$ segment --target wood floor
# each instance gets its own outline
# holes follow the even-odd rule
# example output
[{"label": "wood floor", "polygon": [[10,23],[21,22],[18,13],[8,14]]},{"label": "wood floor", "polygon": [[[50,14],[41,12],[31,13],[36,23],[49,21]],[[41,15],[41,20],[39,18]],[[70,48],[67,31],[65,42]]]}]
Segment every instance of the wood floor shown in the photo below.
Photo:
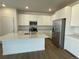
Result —
[{"label": "wood floor", "polygon": [[44,51],[32,52],[28,53],[18,54],[14,55],[2,56],[2,49],[0,45],[0,59],[77,59],[65,51],[61,49],[55,47],[49,39],[46,39],[46,50]]}]

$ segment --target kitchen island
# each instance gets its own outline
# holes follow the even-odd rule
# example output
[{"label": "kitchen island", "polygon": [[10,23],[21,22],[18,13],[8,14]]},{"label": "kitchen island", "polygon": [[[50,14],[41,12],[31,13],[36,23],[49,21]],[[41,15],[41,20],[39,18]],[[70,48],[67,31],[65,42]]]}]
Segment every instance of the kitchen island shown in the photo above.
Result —
[{"label": "kitchen island", "polygon": [[0,37],[0,42],[1,40],[2,44],[3,55],[9,55],[14,54],[23,53],[35,51],[40,51],[45,50],[45,41],[46,35],[44,34],[39,33],[33,34],[26,34],[26,35],[22,33],[10,33],[6,35]]}]

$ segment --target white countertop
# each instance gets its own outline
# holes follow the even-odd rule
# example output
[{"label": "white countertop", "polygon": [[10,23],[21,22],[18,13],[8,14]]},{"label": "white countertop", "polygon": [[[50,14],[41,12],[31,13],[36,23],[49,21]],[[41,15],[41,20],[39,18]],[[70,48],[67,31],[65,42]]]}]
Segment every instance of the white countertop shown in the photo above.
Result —
[{"label": "white countertop", "polygon": [[71,37],[74,38],[79,39],[79,34],[69,34],[71,35],[66,35]]},{"label": "white countertop", "polygon": [[23,39],[29,39],[32,38],[30,39],[37,38],[46,38],[47,36],[46,35],[42,33],[30,34],[24,35],[24,33],[9,33],[9,34],[2,36],[0,36],[0,41],[10,40],[14,40]]}]

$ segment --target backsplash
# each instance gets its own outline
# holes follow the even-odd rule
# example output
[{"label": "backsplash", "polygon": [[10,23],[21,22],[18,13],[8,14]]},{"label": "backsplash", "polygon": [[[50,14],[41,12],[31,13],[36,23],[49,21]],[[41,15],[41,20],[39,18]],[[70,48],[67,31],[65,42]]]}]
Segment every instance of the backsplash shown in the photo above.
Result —
[{"label": "backsplash", "polygon": [[[38,27],[37,25],[38,32],[46,34],[51,38],[52,36],[52,26],[46,25],[39,25]],[[28,34],[29,30],[29,26],[27,25],[19,25],[18,27],[18,31],[23,33],[27,32]]]},{"label": "backsplash", "polygon": [[[38,28],[36,29],[41,30],[52,30],[52,26],[40,25],[36,27]],[[18,31],[25,31],[29,30],[29,26],[27,25],[19,25],[18,27]]]},{"label": "backsplash", "polygon": [[79,27],[71,26],[70,29],[71,34],[73,34],[78,33],[79,35]]}]

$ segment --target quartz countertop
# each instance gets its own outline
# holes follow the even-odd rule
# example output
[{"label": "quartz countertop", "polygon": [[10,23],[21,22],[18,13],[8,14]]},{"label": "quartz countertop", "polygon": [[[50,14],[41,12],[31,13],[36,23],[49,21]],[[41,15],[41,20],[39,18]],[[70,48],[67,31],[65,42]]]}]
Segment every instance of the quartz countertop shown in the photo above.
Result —
[{"label": "quartz countertop", "polygon": [[0,36],[0,41],[11,40],[24,39],[28,39],[32,38],[30,39],[37,38],[44,38],[49,37],[42,33],[37,33],[31,34],[30,32],[30,34],[18,33],[10,33],[2,36]]},{"label": "quartz countertop", "polygon": [[66,35],[71,37],[74,38],[79,39],[79,34],[69,34],[71,35]]}]

